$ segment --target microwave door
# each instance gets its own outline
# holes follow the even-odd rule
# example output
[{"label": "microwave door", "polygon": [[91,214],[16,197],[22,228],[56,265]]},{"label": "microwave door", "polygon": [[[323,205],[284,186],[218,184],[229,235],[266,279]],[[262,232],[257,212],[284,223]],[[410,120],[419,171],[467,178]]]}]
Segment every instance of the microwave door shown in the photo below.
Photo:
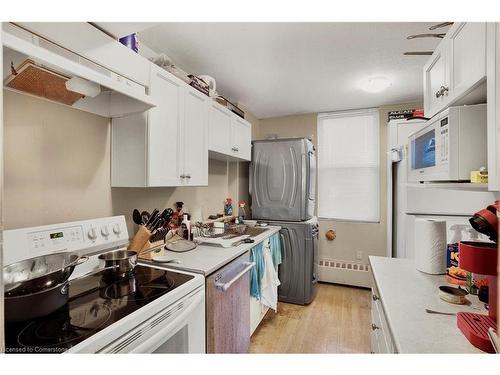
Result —
[{"label": "microwave door", "polygon": [[433,129],[415,138],[412,142],[412,147],[413,151],[412,156],[412,170],[422,169],[429,168],[436,166],[436,140],[435,129]]}]

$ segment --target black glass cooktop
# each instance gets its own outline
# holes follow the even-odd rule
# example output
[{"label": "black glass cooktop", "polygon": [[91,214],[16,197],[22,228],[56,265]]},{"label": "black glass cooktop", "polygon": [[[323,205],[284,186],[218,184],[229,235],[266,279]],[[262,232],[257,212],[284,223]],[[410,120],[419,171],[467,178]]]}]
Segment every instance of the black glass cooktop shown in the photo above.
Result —
[{"label": "black glass cooktop", "polygon": [[51,314],[31,321],[6,324],[6,353],[60,353],[65,351],[126,316],[190,280],[194,276],[137,265],[133,273],[121,279],[108,281],[104,272],[75,281],[70,284],[69,300],[67,304]]}]

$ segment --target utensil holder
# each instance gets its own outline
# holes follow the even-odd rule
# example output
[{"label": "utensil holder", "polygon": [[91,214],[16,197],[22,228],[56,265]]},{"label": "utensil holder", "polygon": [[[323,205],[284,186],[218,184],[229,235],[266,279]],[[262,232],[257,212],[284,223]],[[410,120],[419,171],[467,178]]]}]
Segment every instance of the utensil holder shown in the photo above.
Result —
[{"label": "utensil holder", "polygon": [[140,252],[149,240],[151,236],[151,233],[145,226],[141,225],[132,240],[131,240],[127,249],[135,251]]}]

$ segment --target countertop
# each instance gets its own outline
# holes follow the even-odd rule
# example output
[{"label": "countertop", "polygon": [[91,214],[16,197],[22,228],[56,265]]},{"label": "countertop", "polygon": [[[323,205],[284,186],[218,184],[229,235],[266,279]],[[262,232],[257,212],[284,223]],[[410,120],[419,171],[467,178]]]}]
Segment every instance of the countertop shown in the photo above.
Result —
[{"label": "countertop", "polygon": [[423,273],[415,269],[413,260],[371,256],[369,258],[376,286],[379,292],[381,301],[396,348],[399,353],[484,353],[469,343],[456,325],[456,316],[439,315],[426,313],[425,308],[445,312],[458,312],[463,311],[487,314],[487,311],[476,296],[467,295],[470,305],[454,305],[441,300],[438,295],[438,286],[447,284],[444,275],[431,275]]},{"label": "countertop", "polygon": [[[176,259],[180,261],[180,264],[172,263],[160,263],[169,268],[178,269],[199,273],[207,276],[214,272],[253,247],[279,231],[281,228],[277,226],[268,226],[266,231],[253,238],[256,242],[252,243],[243,243],[238,246],[225,248],[215,245],[199,245],[193,250],[181,253],[164,250],[153,255],[154,259],[161,259],[165,260]],[[141,263],[154,264],[158,263],[141,259]]]}]

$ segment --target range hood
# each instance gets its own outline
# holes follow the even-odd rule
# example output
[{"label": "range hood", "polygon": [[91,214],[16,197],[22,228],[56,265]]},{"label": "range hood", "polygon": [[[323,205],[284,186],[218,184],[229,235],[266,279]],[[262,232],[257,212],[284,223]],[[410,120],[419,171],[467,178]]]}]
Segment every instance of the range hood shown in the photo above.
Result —
[{"label": "range hood", "polygon": [[106,117],[120,117],[145,111],[155,106],[155,101],[146,94],[146,87],[114,72],[79,55],[13,24],[4,23],[2,32],[4,87],[8,89],[33,95],[52,101]]}]

